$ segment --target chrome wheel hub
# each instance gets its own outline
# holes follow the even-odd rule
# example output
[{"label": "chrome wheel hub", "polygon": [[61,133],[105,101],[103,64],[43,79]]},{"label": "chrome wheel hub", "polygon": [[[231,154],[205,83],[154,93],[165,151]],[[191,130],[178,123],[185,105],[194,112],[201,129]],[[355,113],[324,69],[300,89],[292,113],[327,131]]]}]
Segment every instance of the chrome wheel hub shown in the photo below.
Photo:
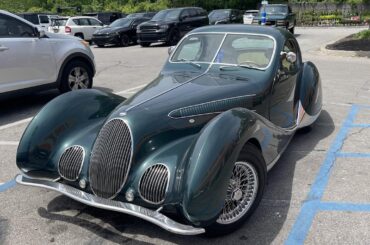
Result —
[{"label": "chrome wheel hub", "polygon": [[68,83],[71,90],[85,89],[88,88],[89,82],[89,76],[87,72],[84,68],[80,67],[76,67],[72,69],[68,77]]},{"label": "chrome wheel hub", "polygon": [[225,201],[224,207],[221,214],[217,220],[217,223],[222,224],[230,224],[235,222],[245,215],[252,205],[256,197],[258,190],[258,177],[256,169],[251,164],[247,162],[242,162],[240,161],[235,163],[232,175],[229,184]]}]

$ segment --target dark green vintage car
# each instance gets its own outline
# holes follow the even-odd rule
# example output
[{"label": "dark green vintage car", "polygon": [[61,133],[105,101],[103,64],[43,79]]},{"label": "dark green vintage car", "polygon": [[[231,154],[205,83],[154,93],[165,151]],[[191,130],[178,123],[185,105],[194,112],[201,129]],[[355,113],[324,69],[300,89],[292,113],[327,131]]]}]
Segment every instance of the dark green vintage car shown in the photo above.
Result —
[{"label": "dark green vintage car", "polygon": [[57,191],[87,205],[137,216],[172,232],[185,235],[192,235],[204,233],[218,235],[233,231],[249,218],[260,202],[266,183],[266,173],[276,163],[296,131],[313,124],[321,112],[322,102],[321,80],[317,69],[311,62],[303,62],[298,44],[293,35],[287,31],[268,27],[237,25],[217,25],[196,29],[184,37],[176,47],[169,49],[170,57],[156,79],[129,99],[98,90],[86,90],[67,93],[58,97],[45,106],[32,121],[24,133],[17,152],[17,164],[23,173],[15,178],[19,184],[40,187]]}]

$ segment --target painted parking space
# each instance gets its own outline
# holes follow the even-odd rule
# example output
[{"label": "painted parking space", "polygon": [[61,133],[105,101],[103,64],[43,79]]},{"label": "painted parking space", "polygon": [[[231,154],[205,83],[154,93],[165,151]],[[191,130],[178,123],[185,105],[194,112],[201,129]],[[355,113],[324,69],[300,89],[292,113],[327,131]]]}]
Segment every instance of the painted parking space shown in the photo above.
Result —
[{"label": "painted parking space", "polygon": [[[290,232],[285,244],[288,245],[304,244],[313,222],[319,212],[332,211],[361,212],[370,212],[370,203],[333,202],[323,200],[324,193],[327,188],[333,169],[339,158],[370,158],[370,147],[368,153],[358,152],[344,152],[342,148],[346,140],[351,129],[356,128],[370,128],[370,123],[356,123],[356,118],[364,111],[368,110],[370,107],[362,105],[352,105],[352,106],[335,139],[328,151],[325,159],[319,171],[308,195],[302,206],[299,214]],[[355,192],[358,190],[354,189],[351,191]]]}]

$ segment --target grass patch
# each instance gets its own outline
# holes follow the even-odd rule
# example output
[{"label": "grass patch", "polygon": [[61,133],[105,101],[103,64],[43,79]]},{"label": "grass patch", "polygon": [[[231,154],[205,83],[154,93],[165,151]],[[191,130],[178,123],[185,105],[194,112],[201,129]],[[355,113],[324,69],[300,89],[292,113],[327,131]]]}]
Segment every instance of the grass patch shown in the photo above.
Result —
[{"label": "grass patch", "polygon": [[362,31],[356,34],[355,37],[358,39],[365,40],[367,40],[365,39],[370,40],[370,30],[366,30]]}]

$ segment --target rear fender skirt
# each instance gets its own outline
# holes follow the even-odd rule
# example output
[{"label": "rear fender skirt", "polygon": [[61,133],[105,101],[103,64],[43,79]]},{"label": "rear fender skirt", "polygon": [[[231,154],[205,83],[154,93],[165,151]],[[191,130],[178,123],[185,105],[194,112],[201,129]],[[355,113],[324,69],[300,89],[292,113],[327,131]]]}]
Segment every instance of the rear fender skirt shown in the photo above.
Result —
[{"label": "rear fender skirt", "polygon": [[315,65],[311,62],[305,62],[303,65],[302,73],[300,81],[299,95],[300,105],[300,109],[298,114],[299,124],[298,122],[299,129],[310,125],[316,120],[320,113],[322,108],[322,94],[321,79],[318,70]]},{"label": "rear fender skirt", "polygon": [[282,153],[295,131],[282,129],[275,126],[270,122],[259,115],[249,110],[242,108],[237,108],[225,112],[216,117],[205,126],[200,133],[189,155],[188,165],[186,166],[183,181],[183,192],[182,210],[184,215],[193,225],[206,226],[216,220],[223,207],[227,188],[234,164],[237,159],[242,148],[251,138],[256,139],[259,143],[266,163],[273,163],[276,158]]},{"label": "rear fender skirt", "polygon": [[[70,92],[57,97],[51,101],[36,115],[28,126],[23,135],[19,144],[17,154],[17,165],[23,172],[34,171],[42,171],[57,172],[57,164],[61,155],[66,148],[73,145],[81,145],[86,152],[86,156],[90,154],[91,146],[95,138],[97,133],[107,117],[114,108],[125,100],[125,98],[112,94],[97,90],[92,89],[90,90],[82,90]],[[89,160],[85,157],[85,161]]]}]

